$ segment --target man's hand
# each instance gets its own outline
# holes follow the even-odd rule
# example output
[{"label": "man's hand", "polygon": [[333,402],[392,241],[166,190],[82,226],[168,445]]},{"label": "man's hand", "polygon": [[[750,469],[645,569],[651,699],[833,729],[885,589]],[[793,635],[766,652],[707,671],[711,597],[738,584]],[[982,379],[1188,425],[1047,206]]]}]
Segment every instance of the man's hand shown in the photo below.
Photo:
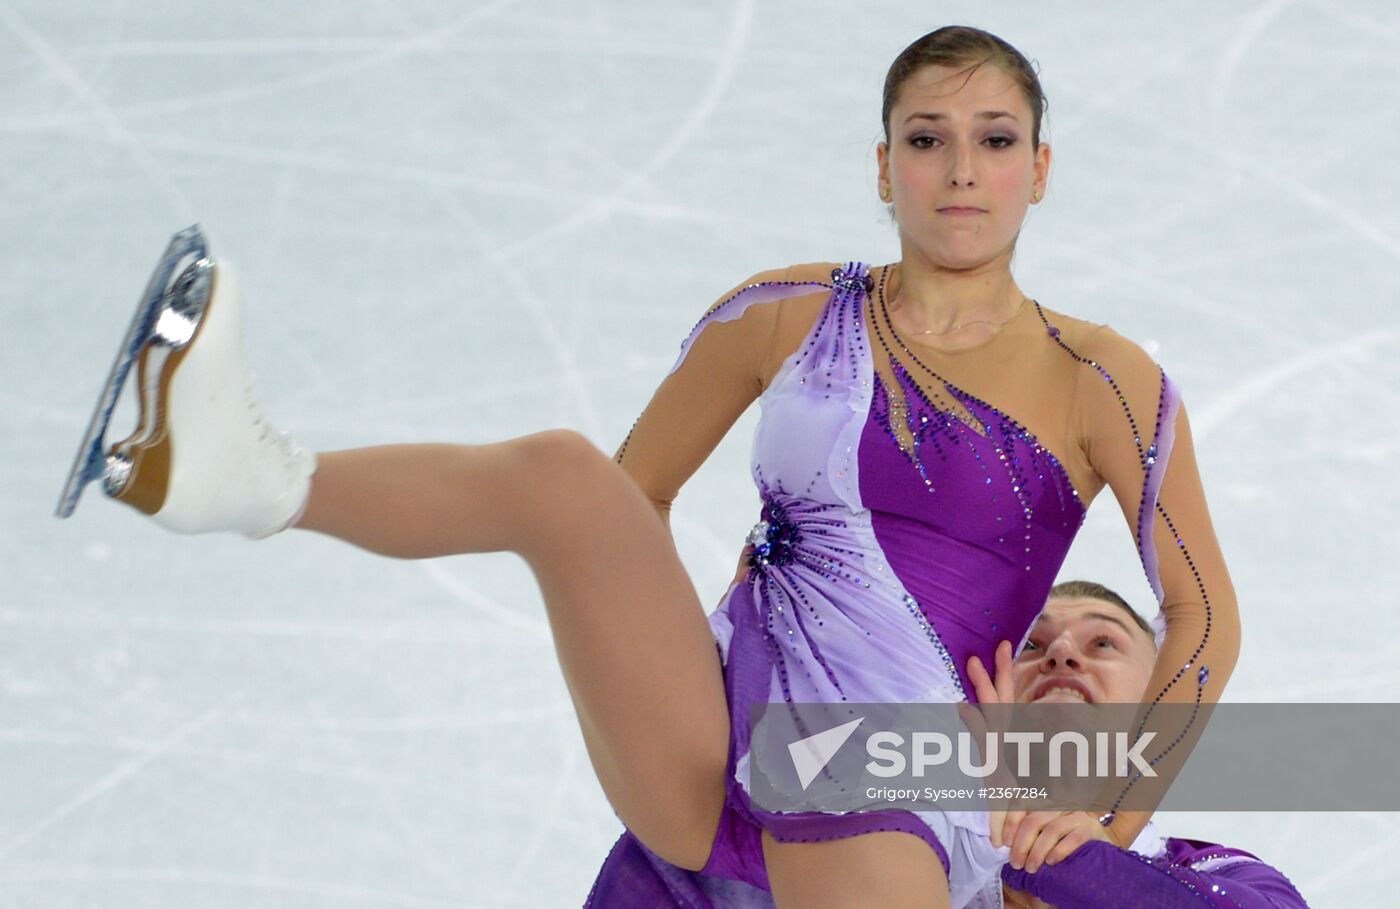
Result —
[{"label": "man's hand", "polygon": [[1034,874],[1044,864],[1054,865],[1066,858],[1085,843],[1096,839],[1118,845],[1096,816],[1084,811],[1038,811],[1023,814],[1014,825],[1009,823],[1005,829],[1011,848],[1010,865]]},{"label": "man's hand", "polygon": [[[1012,644],[1005,640],[999,643],[995,653],[995,680],[990,676],[977,656],[969,657],[967,672],[980,705],[1002,704],[1009,705],[1014,703],[1014,676],[1012,668]],[[985,743],[987,734],[990,730],[981,711],[969,704],[961,707],[960,714],[977,742]],[[989,832],[992,845],[999,848],[1010,839],[1002,835],[1011,814],[1024,815],[1024,812],[1009,813],[1005,810],[989,810]]]},{"label": "man's hand", "polygon": [[[992,810],[988,813],[990,838],[993,846],[1009,845],[1012,849],[1010,861],[1013,867],[1034,873],[1042,864],[1055,864],[1072,854],[1077,848],[1092,839],[1100,839],[1118,845],[1096,816],[1084,811],[1053,811]],[[968,675],[980,704],[1012,704],[1015,700],[1011,642],[1001,641],[995,653],[995,678],[990,676],[979,659],[973,655],[968,661]],[[972,719],[974,735],[980,737],[986,730],[986,724],[980,721],[981,714],[970,707],[963,713],[965,720]]]}]

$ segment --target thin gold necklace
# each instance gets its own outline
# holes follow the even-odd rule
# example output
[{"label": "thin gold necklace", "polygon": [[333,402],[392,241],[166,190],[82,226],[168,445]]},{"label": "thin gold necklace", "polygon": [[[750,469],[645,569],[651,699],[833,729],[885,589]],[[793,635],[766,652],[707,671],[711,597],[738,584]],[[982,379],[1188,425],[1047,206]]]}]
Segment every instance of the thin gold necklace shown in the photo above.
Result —
[{"label": "thin gold necklace", "polygon": [[[1010,316],[1000,322],[983,319],[977,319],[959,323],[945,330],[928,329],[922,331],[904,332],[909,335],[946,335],[965,327],[976,324],[986,324],[998,328],[1003,327],[1011,321],[1015,319],[1027,302],[1029,298],[1023,296]],[[898,297],[894,301],[897,310]]]}]

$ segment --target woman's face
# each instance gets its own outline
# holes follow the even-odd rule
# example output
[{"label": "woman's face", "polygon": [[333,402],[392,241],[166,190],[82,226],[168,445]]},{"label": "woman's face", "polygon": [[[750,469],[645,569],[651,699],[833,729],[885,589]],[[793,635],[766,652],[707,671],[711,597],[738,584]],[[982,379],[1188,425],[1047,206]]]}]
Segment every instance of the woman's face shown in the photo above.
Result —
[{"label": "woman's face", "polygon": [[1000,68],[986,63],[968,75],[966,69],[930,66],[917,71],[904,82],[889,118],[889,143],[877,147],[881,186],[888,186],[903,239],[933,262],[948,268],[965,269],[981,265],[1010,252],[1035,190],[1043,190],[1050,160],[1049,145],[1031,149],[1031,110],[1016,83]]}]

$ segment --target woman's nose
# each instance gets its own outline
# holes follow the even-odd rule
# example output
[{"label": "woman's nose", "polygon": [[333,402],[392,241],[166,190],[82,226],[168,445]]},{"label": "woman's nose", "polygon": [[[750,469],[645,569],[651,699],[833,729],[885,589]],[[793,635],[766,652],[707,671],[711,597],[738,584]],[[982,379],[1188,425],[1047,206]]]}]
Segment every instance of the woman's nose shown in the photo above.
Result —
[{"label": "woman's nose", "polygon": [[972,148],[966,143],[959,143],[955,148],[951,157],[952,163],[949,177],[951,186],[969,187],[975,185],[975,169]]}]

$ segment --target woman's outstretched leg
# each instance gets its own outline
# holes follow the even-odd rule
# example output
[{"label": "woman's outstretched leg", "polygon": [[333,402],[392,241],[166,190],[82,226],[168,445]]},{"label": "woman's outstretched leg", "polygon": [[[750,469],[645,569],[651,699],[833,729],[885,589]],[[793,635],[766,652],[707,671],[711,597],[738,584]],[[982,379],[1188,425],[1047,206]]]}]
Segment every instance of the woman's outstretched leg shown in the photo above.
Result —
[{"label": "woman's outstretched leg", "polygon": [[723,803],[729,723],[720,662],[704,613],[669,535],[651,503],[624,471],[583,437],[570,431],[549,431],[501,443],[477,446],[431,445],[388,446],[322,454],[299,527],[328,534],[381,554],[409,558],[504,550],[522,554],[541,586],[558,654],[594,768],[615,810],[648,847],[673,863],[696,870],[705,864]]},{"label": "woman's outstretched leg", "polygon": [[543,593],[559,657],[596,773],[622,819],[651,849],[680,866],[699,868],[706,862],[723,803],[729,727],[721,666],[702,608],[658,514],[622,469],[575,432],[551,431],[489,446],[392,446],[326,454],[319,460],[267,424],[252,392],[240,345],[241,304],[234,270],[201,257],[173,279],[155,311],[141,310],[125,345],[135,343],[140,409],[137,431],[106,451],[105,467],[93,459],[89,445],[105,436],[108,396],[120,388],[121,372],[109,383],[63,500],[67,512],[99,466],[105,491],[171,530],[188,533],[231,531],[262,538],[295,523],[382,553],[403,557],[508,550],[520,553],[532,567]]}]

